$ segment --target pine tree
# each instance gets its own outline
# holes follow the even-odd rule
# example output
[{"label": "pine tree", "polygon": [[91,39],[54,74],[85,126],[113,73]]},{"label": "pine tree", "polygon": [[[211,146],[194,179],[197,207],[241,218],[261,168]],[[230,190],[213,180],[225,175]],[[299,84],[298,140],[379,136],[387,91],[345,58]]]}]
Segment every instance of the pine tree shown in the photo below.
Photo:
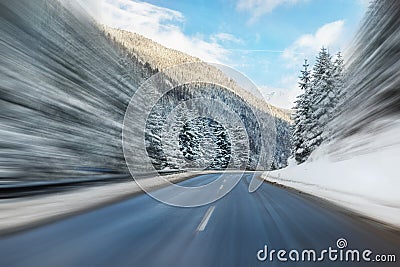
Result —
[{"label": "pine tree", "polygon": [[336,58],[333,64],[333,73],[335,92],[336,96],[337,96],[335,100],[335,109],[333,110],[333,114],[331,114],[331,118],[333,118],[337,115],[339,111],[338,109],[339,99],[343,99],[345,98],[344,93],[344,61],[342,56],[340,52],[338,52],[336,56]]},{"label": "pine tree", "polygon": [[308,69],[309,65],[306,59],[303,65],[304,69],[301,72],[299,86],[303,93],[299,95],[296,101],[296,105],[294,108],[295,112],[293,120],[294,120],[294,124],[292,127],[292,143],[293,149],[292,153],[297,162],[300,163],[304,162],[307,158],[310,152],[308,148],[305,146],[307,140],[305,135],[307,126],[310,122],[310,115],[309,108],[310,104],[309,100],[310,96],[310,72]]},{"label": "pine tree", "polygon": [[310,149],[310,153],[320,145],[327,135],[326,131],[326,126],[336,105],[337,94],[335,88],[335,83],[333,75],[333,65],[331,57],[327,49],[323,47],[316,58],[316,62],[313,69],[311,86],[310,89],[310,105],[309,105],[311,117],[311,123],[306,126],[307,138],[306,146]]},{"label": "pine tree", "polygon": [[340,51],[338,52],[336,56],[336,58],[333,64],[333,73],[334,77],[336,80],[336,82],[340,82],[339,85],[343,85],[343,79],[344,65],[344,61]]},{"label": "pine tree", "polygon": [[338,100],[344,84],[343,77],[343,59],[340,52],[338,53],[335,61],[333,63],[331,56],[326,48],[322,48],[318,55],[310,79],[310,73],[307,62],[303,65],[304,69],[301,73],[299,85],[303,92],[297,99],[295,108],[294,123],[292,127],[292,145],[293,149],[292,154],[298,163],[304,162],[315,149],[325,140],[331,135],[327,126],[329,121],[334,117],[337,110]]}]

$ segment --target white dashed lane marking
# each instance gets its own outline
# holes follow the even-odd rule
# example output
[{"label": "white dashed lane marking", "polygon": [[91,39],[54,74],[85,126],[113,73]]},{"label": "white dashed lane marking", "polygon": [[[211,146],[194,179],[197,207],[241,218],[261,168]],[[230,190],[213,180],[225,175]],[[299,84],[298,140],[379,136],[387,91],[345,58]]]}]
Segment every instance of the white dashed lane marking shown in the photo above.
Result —
[{"label": "white dashed lane marking", "polygon": [[215,206],[211,206],[207,211],[204,216],[197,229],[198,232],[203,231],[204,231],[208,223],[213,212],[214,212]]}]

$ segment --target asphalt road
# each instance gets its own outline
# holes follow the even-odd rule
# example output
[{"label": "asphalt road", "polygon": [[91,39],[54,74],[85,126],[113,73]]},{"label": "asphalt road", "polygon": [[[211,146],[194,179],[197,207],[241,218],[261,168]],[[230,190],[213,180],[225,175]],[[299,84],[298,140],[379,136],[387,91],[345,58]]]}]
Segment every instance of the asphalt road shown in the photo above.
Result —
[{"label": "asphalt road", "polygon": [[[254,193],[247,192],[251,176],[247,174],[228,195],[210,205],[194,208],[179,208],[166,205],[155,200],[145,194],[133,197],[127,200],[17,234],[0,237],[0,267],[33,266],[113,266],[242,266],[393,266],[398,266],[400,259],[399,251],[400,245],[399,234],[380,225],[368,222],[317,199],[286,189],[265,183]],[[314,249],[318,254],[329,247],[345,254],[347,249],[372,250],[371,260],[378,254],[395,254],[397,263],[358,262],[330,261],[326,253],[324,262],[301,262],[303,249]],[[300,262],[287,261],[282,263],[273,253],[273,260],[259,261],[256,255],[266,244],[269,250],[287,250],[286,259],[291,250],[299,250]],[[183,182],[179,185],[192,186],[204,185],[216,179],[216,174],[198,176]],[[336,243],[339,238],[347,239],[347,247],[339,251]],[[261,259],[265,253],[259,253]],[[292,253],[293,259],[297,255]]]}]

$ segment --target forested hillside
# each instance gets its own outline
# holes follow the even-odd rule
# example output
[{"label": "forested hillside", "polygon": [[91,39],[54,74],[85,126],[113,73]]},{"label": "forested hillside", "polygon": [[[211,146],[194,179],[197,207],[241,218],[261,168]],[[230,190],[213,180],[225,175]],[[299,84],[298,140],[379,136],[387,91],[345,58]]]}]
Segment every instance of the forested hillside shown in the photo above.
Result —
[{"label": "forested hillside", "polygon": [[[165,65],[155,65],[159,60],[153,51],[145,52],[139,47],[146,47],[137,43],[138,51],[131,50],[104,33],[104,28],[100,27],[72,1],[65,2],[41,0],[35,1],[22,0],[20,1],[0,1],[0,33],[4,41],[0,43],[0,77],[1,81],[0,98],[2,109],[1,119],[0,144],[1,148],[0,175],[3,179],[23,180],[30,179],[38,180],[65,177],[79,177],[98,172],[127,172],[121,141],[123,121],[126,109],[131,98],[143,82],[169,64],[182,63],[182,58],[193,59],[176,51],[176,59]],[[244,106],[235,107],[251,131],[258,134],[263,128],[251,128],[254,122],[242,112],[257,113],[259,117],[272,118],[283,133],[288,129],[287,115],[242,91],[234,91],[226,89],[230,85],[235,88],[234,82],[228,80],[229,84],[220,87],[216,92],[221,99],[230,98],[231,102]],[[197,122],[188,122],[178,133],[178,148],[164,151],[162,147],[150,145],[156,143],[155,139],[148,143],[147,149],[157,169],[180,167],[171,152],[191,158],[199,150],[194,138],[188,138],[188,127],[205,125],[205,121],[201,119]],[[254,144],[250,156],[255,161],[264,162],[261,167],[268,168],[271,162],[259,160],[266,156],[258,147],[259,142],[272,142],[267,151],[273,155],[274,167],[283,165],[288,154],[288,139],[279,135],[270,135],[272,139],[260,140],[260,135],[249,136],[250,144]],[[210,121],[208,127],[212,136],[206,135],[211,139],[218,135],[219,155],[227,156],[219,150],[227,148],[232,140],[225,137],[221,127]],[[176,77],[166,71],[164,83],[176,81]],[[187,144],[195,145],[191,150],[184,148]],[[225,161],[221,160],[221,166],[214,165],[209,167],[224,167]],[[218,79],[226,80],[225,76],[216,75]],[[157,132],[155,127],[145,133]],[[271,117],[270,110],[279,115]],[[249,163],[249,168],[254,168],[256,164]],[[157,51],[160,46],[153,46]],[[151,128],[151,120],[147,126]],[[276,139],[279,145],[275,147]]]},{"label": "forested hillside", "polygon": [[[231,92],[226,94],[232,94],[237,96],[244,100],[244,105],[249,105],[254,112],[259,113],[260,118],[268,114],[272,114],[274,118],[274,127],[276,132],[275,141],[266,138],[263,141],[265,146],[274,147],[274,154],[272,163],[267,163],[273,168],[277,168],[284,167],[290,154],[290,111],[278,108],[267,103],[261,98],[254,95],[247,90],[242,88],[232,79],[215,66],[203,62],[199,59],[188,55],[179,51],[167,48],[153,41],[138,34],[108,27],[102,26],[105,34],[121,51],[121,53],[135,62],[141,62],[147,65],[156,72],[161,71],[165,72],[172,83],[181,84],[189,81],[192,82],[197,81],[199,82],[211,79],[216,84],[221,85]],[[251,141],[258,138],[254,136],[250,136]],[[264,129],[264,132],[270,131],[272,129]],[[177,65],[181,66],[178,68],[171,68]],[[251,168],[255,168],[255,164],[251,164]],[[251,127],[246,130],[251,133]],[[265,122],[270,120],[264,117]],[[214,85],[209,88],[214,89]]]}]

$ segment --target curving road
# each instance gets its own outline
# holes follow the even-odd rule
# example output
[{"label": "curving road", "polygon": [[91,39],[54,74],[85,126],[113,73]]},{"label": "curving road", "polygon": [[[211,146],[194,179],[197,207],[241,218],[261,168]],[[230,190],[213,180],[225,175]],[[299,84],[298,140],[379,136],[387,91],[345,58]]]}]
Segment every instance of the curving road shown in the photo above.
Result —
[{"label": "curving road", "polygon": [[[323,201],[291,190],[265,183],[254,193],[248,193],[248,187],[252,174],[246,174],[232,191],[221,199],[206,206],[195,208],[177,208],[160,203],[145,194],[133,197],[127,200],[17,234],[0,238],[0,266],[14,267],[21,266],[114,266],[194,266],[336,266],[398,266],[400,258],[399,251],[400,237],[398,233],[373,222],[368,222]],[[324,262],[284,262],[278,260],[275,253],[272,260],[261,261],[257,259],[257,252],[262,259],[264,246],[268,245],[268,251],[286,249],[286,259],[290,250],[300,250],[300,261],[303,249],[312,249],[319,252],[330,247],[337,249],[337,241],[340,237],[347,241],[347,248],[343,249],[344,253],[349,249],[370,250],[374,252],[368,258],[375,260],[375,255],[386,254],[395,254],[397,263],[358,262],[329,261],[326,255]],[[218,178],[217,174],[198,176],[180,183],[180,185],[191,186],[204,185]],[[166,188],[159,190],[170,190]]]}]

